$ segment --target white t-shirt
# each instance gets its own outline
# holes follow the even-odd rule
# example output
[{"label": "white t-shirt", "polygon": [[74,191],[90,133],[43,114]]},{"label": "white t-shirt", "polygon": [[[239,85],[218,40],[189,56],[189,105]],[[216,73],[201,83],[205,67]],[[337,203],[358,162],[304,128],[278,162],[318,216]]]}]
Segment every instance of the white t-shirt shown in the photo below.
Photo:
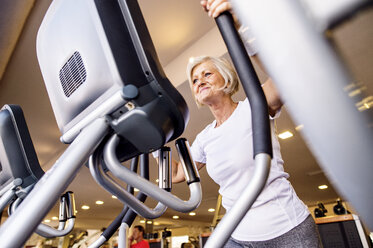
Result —
[{"label": "white t-shirt", "polygon": [[[198,134],[191,148],[192,157],[197,162],[205,163],[209,175],[220,187],[219,192],[222,196],[222,205],[228,211],[233,206],[235,201],[239,198],[242,191],[247,185],[254,170],[251,117],[251,111],[249,102],[246,98],[245,101],[241,101],[230,117],[217,128],[215,120]],[[271,124],[273,155],[269,177],[265,187],[251,208],[231,236],[237,240],[246,241],[262,241],[271,239],[280,236],[293,228],[302,222],[309,214],[308,208],[304,204],[297,196],[290,183],[287,179],[290,176],[283,170],[283,161],[281,157],[279,143],[275,131],[273,118]]]}]

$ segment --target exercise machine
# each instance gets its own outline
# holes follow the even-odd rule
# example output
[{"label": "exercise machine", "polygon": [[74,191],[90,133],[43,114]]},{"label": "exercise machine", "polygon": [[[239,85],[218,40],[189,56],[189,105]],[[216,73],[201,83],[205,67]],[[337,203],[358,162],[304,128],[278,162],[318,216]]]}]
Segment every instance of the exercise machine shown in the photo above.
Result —
[{"label": "exercise machine", "polygon": [[168,80],[161,67],[137,1],[127,0],[100,0],[92,1],[57,0],[52,2],[43,20],[37,36],[37,54],[41,70],[58,126],[62,134],[61,141],[70,144],[51,169],[46,172],[14,212],[0,228],[0,241],[4,247],[21,247],[51,208],[59,196],[74,178],[80,167],[91,157],[91,173],[94,164],[104,163],[114,176],[126,182],[159,201],[160,205],[154,209],[148,209],[135,197],[105,177],[105,171],[96,171],[110,192],[115,192],[119,199],[135,212],[145,216],[158,216],[167,207],[189,212],[198,206],[202,198],[198,173],[188,151],[188,142],[183,139],[176,141],[180,156],[184,162],[187,179],[191,193],[189,201],[184,201],[126,169],[120,163],[136,156],[158,150],[166,143],[176,139],[182,134],[189,118],[188,108],[183,98]]},{"label": "exercise machine", "polygon": [[[17,209],[24,199],[44,174],[44,172],[40,166],[21,107],[17,105],[5,105],[0,111],[0,203],[0,210],[2,213],[8,205],[8,215],[11,216]],[[59,226],[55,229],[45,224],[41,223],[36,227],[35,232],[41,236],[48,238],[58,237],[66,235],[73,229],[75,222],[75,204],[73,192],[66,192],[61,196],[59,201],[60,205],[59,212]]]}]

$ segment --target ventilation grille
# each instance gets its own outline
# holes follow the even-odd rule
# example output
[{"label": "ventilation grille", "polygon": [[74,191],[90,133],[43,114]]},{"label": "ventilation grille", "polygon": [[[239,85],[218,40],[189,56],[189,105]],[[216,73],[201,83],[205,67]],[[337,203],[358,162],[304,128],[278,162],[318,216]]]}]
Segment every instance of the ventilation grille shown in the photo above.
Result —
[{"label": "ventilation grille", "polygon": [[86,80],[86,70],[84,66],[83,61],[79,52],[76,51],[68,60],[64,65],[60,71],[59,74],[60,81],[65,95],[67,96],[65,97],[70,97]]}]

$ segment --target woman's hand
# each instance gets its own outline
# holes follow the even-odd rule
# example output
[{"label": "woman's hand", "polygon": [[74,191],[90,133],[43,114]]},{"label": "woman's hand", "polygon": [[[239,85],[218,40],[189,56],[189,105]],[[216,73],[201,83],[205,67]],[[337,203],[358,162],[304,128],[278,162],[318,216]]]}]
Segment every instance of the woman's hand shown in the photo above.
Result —
[{"label": "woman's hand", "polygon": [[225,11],[231,11],[232,9],[231,3],[227,0],[203,0],[200,2],[205,11],[209,13],[207,14],[211,17],[215,18]]}]

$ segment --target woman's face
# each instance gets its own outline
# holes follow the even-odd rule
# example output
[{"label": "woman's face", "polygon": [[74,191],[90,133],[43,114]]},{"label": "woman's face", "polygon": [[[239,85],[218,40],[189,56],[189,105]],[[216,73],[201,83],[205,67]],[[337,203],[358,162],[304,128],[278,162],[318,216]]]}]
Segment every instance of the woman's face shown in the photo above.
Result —
[{"label": "woman's face", "polygon": [[207,104],[207,105],[213,101],[219,100],[219,98],[224,96],[225,94],[222,89],[225,83],[224,79],[211,61],[206,61],[193,68],[192,72],[192,76],[193,92],[198,102],[202,104]]}]

